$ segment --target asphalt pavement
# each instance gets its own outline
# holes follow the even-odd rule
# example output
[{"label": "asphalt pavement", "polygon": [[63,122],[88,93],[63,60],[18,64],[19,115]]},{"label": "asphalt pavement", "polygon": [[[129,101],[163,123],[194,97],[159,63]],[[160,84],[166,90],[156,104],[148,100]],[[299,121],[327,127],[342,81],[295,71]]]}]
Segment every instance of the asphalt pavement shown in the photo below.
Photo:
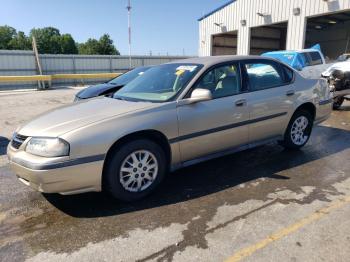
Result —
[{"label": "asphalt pavement", "polygon": [[277,144],[273,143],[183,169],[168,175],[160,189],[144,200],[133,203],[123,203],[112,199],[103,193],[91,193],[73,196],[47,195],[35,192],[18,181],[15,175],[8,167],[6,156],[6,145],[17,126],[46,111],[71,102],[78,90],[74,88],[66,88],[57,90],[7,93],[0,93],[0,261],[199,261],[349,261],[350,249],[350,103],[346,103],[339,111],[334,111],[331,118],[314,129],[310,142],[301,151],[287,151]]}]

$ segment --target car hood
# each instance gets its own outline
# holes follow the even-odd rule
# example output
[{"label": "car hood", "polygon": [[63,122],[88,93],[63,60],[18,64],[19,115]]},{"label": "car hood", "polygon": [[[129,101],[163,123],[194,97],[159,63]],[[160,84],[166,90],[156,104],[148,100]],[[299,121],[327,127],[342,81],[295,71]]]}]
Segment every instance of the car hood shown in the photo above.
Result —
[{"label": "car hood", "polygon": [[132,102],[102,97],[84,101],[57,108],[41,115],[27,123],[17,130],[18,133],[25,136],[37,136],[56,137],[81,127],[110,118],[141,110],[154,106],[154,104],[147,102]]},{"label": "car hood", "polygon": [[107,91],[114,88],[119,87],[123,87],[119,85],[115,85],[107,83],[103,83],[103,84],[94,85],[84,89],[79,92],[78,92],[76,96],[81,99],[86,99],[99,96],[103,94]]}]

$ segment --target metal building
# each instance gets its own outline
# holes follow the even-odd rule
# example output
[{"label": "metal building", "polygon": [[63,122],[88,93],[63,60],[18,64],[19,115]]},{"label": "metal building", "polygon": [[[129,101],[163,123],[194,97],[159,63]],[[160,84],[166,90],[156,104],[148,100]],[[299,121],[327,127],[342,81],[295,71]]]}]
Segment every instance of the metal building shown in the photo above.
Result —
[{"label": "metal building", "polygon": [[205,15],[199,19],[199,56],[236,54],[240,55],[259,54],[269,51],[286,49],[291,50],[296,50],[310,47],[315,44],[319,43],[325,56],[332,59],[346,52],[350,52],[350,0],[231,0],[228,3]]}]

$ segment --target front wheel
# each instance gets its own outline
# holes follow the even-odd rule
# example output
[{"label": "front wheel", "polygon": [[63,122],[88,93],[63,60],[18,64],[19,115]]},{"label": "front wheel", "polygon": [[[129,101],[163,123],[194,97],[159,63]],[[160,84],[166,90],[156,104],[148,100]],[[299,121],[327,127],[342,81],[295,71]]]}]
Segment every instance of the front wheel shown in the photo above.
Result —
[{"label": "front wheel", "polygon": [[299,110],[293,116],[288,126],[284,137],[284,141],[282,143],[283,146],[290,149],[298,149],[304,146],[308,141],[310,137],[312,131],[313,125],[313,119],[312,115],[308,112],[307,111]]},{"label": "front wheel", "polygon": [[120,200],[127,201],[134,201],[143,198],[152,192],[161,182],[166,172],[166,160],[164,150],[157,144],[152,141],[140,139],[125,144],[114,151],[108,160],[104,176],[105,180],[104,185],[108,192],[114,197]]}]

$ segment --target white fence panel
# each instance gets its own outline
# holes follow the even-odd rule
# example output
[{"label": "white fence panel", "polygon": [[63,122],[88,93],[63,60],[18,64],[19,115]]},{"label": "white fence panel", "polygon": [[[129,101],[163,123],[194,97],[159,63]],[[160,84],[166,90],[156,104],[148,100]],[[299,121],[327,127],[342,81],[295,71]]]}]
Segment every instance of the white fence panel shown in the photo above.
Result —
[{"label": "white fence panel", "polygon": [[[91,55],[57,55],[45,54],[43,55],[39,55],[43,73],[44,75],[61,74],[98,73],[121,72],[126,72],[129,68],[129,56]],[[38,74],[35,61],[34,53],[31,51],[7,50],[0,50],[0,75],[34,75]],[[189,57],[175,56],[132,56],[132,68],[142,66],[155,65],[165,63],[176,60],[183,59]],[[37,82],[5,83],[0,81],[0,90],[19,88],[34,88],[37,86]],[[76,80],[54,80],[52,84],[57,85],[88,84],[100,82],[108,79],[84,79],[84,81]]]}]

